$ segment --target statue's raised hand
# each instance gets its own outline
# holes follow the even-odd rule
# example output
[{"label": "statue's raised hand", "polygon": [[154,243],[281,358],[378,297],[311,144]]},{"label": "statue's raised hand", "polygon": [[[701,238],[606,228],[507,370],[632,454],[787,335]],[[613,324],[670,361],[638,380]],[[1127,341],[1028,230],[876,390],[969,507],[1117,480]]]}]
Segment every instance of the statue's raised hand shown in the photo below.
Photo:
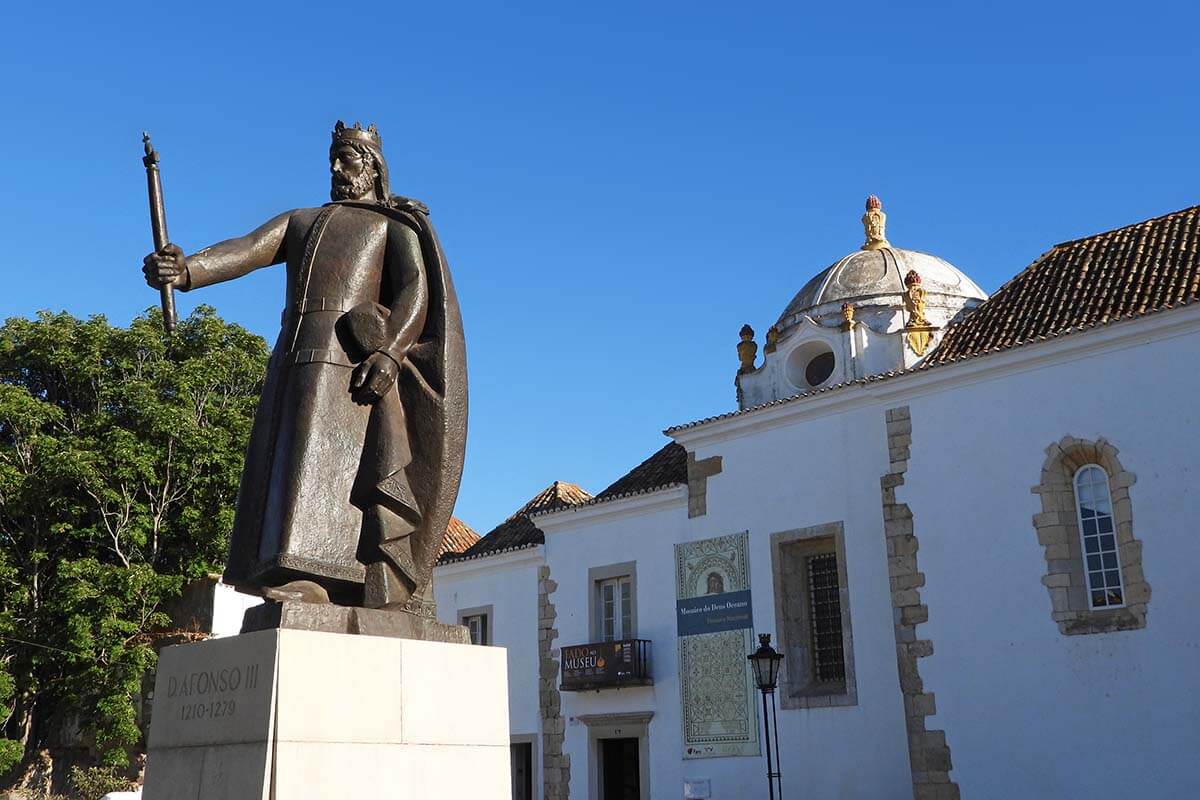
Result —
[{"label": "statue's raised hand", "polygon": [[351,393],[355,402],[364,405],[375,403],[394,385],[399,371],[399,366],[390,356],[382,352],[376,352],[367,357],[354,371],[351,380]]},{"label": "statue's raised hand", "polygon": [[160,250],[145,256],[143,270],[147,283],[151,288],[158,289],[167,286],[186,288],[187,282],[186,260],[183,251],[177,246],[173,244],[168,244]]}]

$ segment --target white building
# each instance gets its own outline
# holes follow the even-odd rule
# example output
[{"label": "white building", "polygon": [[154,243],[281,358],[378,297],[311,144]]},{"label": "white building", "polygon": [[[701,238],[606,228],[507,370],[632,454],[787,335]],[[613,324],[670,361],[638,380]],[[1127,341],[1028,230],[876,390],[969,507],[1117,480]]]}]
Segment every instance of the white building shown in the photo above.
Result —
[{"label": "white building", "polygon": [[1200,546],[1195,527],[1200,377],[1191,369],[1200,343],[1200,206],[1054,247],[988,298],[964,274],[940,259],[888,245],[877,200],[863,218],[868,242],[805,285],[768,333],[761,361],[748,327],[739,346],[738,410],[671,428],[667,445],[594,498],[570,484],[554,484],[496,530],[437,568],[437,599],[444,621],[468,621],[483,642],[508,647],[516,798],[766,797],[761,702],[746,664],[760,631],[786,656],[777,697],[783,796],[793,798],[1198,797],[1200,777],[1192,762],[1200,746],[1200,616],[1191,613]]}]

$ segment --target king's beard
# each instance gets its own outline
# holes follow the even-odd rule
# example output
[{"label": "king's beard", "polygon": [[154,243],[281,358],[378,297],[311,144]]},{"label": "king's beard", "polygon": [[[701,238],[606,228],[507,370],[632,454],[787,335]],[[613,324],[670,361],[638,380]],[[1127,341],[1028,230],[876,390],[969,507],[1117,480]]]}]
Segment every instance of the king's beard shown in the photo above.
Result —
[{"label": "king's beard", "polygon": [[365,169],[356,176],[346,181],[342,181],[335,177],[332,183],[331,195],[333,200],[355,200],[364,197],[374,186],[375,175],[373,170]]}]

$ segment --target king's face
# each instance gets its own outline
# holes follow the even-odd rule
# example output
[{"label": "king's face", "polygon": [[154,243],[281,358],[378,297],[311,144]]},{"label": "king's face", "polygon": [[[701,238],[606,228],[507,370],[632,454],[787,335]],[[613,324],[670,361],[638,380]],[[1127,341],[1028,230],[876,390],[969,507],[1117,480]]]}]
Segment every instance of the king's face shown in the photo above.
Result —
[{"label": "king's face", "polygon": [[330,162],[332,189],[332,196],[336,199],[358,200],[367,197],[374,190],[374,171],[360,153],[348,144],[336,148],[331,155]]}]

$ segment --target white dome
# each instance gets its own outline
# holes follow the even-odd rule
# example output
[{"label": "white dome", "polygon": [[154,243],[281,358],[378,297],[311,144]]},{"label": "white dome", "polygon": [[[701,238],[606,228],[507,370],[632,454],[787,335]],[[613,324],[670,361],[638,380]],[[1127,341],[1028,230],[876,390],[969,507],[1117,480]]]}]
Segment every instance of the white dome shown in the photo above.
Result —
[{"label": "white dome", "polygon": [[816,318],[839,316],[841,305],[846,302],[856,307],[871,305],[903,306],[901,298],[905,290],[904,278],[911,270],[918,273],[932,305],[966,305],[967,300],[982,301],[988,296],[965,274],[941,258],[916,251],[886,246],[877,249],[854,251],[813,277],[792,299],[777,322],[777,329],[781,334],[796,324],[804,316]]},{"label": "white dome", "polygon": [[[914,367],[936,346],[945,330],[988,297],[971,279],[945,260],[925,253],[892,246],[886,238],[886,215],[877,196],[869,197],[862,220],[866,236],[863,245],[818,273],[794,296],[774,326],[768,330],[762,367],[753,367],[744,360],[737,378],[739,407],[744,408],[838,383]],[[739,358],[752,354],[752,332],[743,331]]]},{"label": "white dome", "polygon": [[774,327],[777,339],[806,317],[823,324],[832,319],[840,319],[842,306],[847,303],[853,310],[853,317],[884,331],[896,325],[896,312],[904,308],[906,280],[910,273],[915,273],[925,293],[925,301],[937,319],[933,324],[944,325],[962,310],[972,308],[988,297],[969,277],[943,259],[921,252],[894,247],[886,239],[886,216],[878,197],[873,195],[867,198],[866,211],[862,218],[866,239],[860,249],[845,256],[812,278],[792,299]]}]

